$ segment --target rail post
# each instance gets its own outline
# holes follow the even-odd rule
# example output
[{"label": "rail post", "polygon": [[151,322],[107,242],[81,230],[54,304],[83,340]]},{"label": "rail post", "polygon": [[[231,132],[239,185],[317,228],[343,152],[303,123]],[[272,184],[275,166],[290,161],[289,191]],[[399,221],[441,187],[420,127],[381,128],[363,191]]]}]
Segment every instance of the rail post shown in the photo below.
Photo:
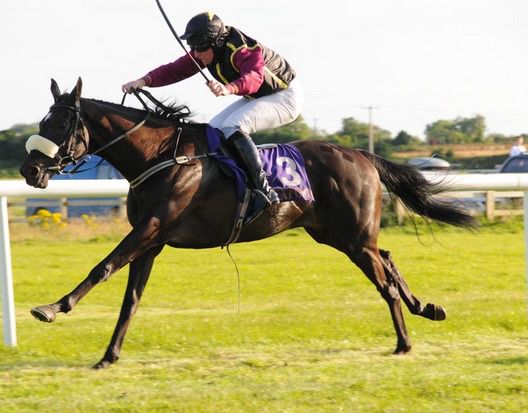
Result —
[{"label": "rail post", "polygon": [[525,269],[526,287],[527,307],[528,311],[528,192],[524,192],[523,202],[524,210],[523,225],[524,223],[525,255]]},{"label": "rail post", "polygon": [[0,288],[2,293],[3,329],[4,342],[6,346],[13,347],[17,345],[14,298],[12,274],[12,268],[10,247],[7,197],[1,195],[0,200]]}]

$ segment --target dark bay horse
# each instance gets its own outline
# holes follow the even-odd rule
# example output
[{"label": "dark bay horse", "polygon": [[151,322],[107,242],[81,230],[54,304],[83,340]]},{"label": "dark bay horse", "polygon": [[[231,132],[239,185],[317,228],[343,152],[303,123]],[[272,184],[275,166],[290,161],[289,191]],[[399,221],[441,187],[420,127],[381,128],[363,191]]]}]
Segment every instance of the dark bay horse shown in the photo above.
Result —
[{"label": "dark bay horse", "polygon": [[[434,304],[423,305],[411,292],[388,252],[377,247],[381,215],[382,183],[411,210],[425,218],[465,227],[474,226],[473,217],[453,204],[438,200],[434,195],[446,189],[439,184],[430,183],[413,168],[396,164],[362,150],[355,150],[319,141],[294,142],[304,158],[315,202],[290,201],[271,206],[259,218],[244,227],[237,242],[247,242],[268,237],[290,228],[303,227],[315,241],[331,246],[347,255],[366,275],[388,304],[397,337],[397,343],[394,353],[402,354],[411,350],[411,344],[405,325],[401,307],[401,299],[412,313],[433,320],[443,320],[447,315],[442,307]],[[159,171],[128,191],[127,216],[133,228],[110,254],[94,267],[79,285],[55,303],[36,307],[30,311],[40,321],[52,322],[58,313],[71,311],[90,290],[125,265],[130,264],[128,282],[117,325],[104,356],[94,367],[103,368],[117,361],[128,325],[137,308],[156,257],[165,245],[182,248],[210,248],[224,245],[232,230],[238,203],[232,180],[222,172],[216,161],[204,157],[181,165],[177,164]],[[145,121],[147,111],[81,97],[82,82],[80,78],[72,92],[62,94],[53,79],[51,87],[54,103],[40,125],[39,135],[28,140],[28,155],[20,170],[29,185],[45,189],[51,176],[89,153],[97,152],[117,169],[131,182],[155,165],[173,158],[175,154],[192,158],[208,151],[204,125],[189,123],[183,114],[167,119],[154,114]]]}]

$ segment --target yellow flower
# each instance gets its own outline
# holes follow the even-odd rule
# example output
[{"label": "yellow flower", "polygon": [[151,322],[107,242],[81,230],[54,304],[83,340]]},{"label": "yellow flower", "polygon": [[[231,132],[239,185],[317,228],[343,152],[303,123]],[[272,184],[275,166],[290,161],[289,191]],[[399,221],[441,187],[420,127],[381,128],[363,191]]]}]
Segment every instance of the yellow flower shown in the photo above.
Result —
[{"label": "yellow flower", "polygon": [[44,218],[51,217],[51,213],[48,210],[44,209],[40,209],[37,213],[38,216]]}]

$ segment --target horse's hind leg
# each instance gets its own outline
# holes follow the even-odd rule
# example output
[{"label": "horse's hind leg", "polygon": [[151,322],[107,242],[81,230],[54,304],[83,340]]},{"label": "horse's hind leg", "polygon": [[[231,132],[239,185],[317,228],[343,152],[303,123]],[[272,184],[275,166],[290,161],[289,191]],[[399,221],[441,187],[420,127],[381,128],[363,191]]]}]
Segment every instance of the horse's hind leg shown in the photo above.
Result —
[{"label": "horse's hind leg", "polygon": [[[401,307],[401,303],[399,289],[393,277],[387,278],[383,260],[375,243],[375,241],[365,244],[361,247],[347,241],[345,237],[337,241],[325,231],[317,230],[307,227],[306,230],[317,242],[331,246],[346,254],[353,263],[357,265],[374,285],[388,305],[397,337],[397,345],[394,354],[404,354],[411,350],[412,346],[406,328]],[[364,234],[361,238],[367,238]],[[342,227],[339,232],[343,232]],[[339,233],[336,229],[335,233]]]},{"label": "horse's hind leg", "polygon": [[392,279],[386,276],[386,272],[381,257],[377,248],[363,247],[360,251],[353,254],[347,254],[352,261],[359,267],[376,287],[383,298],[388,304],[394,326],[397,336],[397,345],[394,354],[403,354],[409,352],[412,347],[407,331],[401,307],[401,302],[398,284]]},{"label": "horse's hind leg", "polygon": [[154,260],[161,251],[164,245],[153,248],[130,263],[128,283],[126,289],[119,317],[115,329],[108,347],[102,359],[92,368],[97,369],[104,368],[117,361],[127,329],[133,316],[137,310],[139,303],[153,266]]},{"label": "horse's hind leg", "polygon": [[432,320],[439,321],[446,319],[446,312],[444,308],[436,304],[428,303],[424,308],[421,304],[420,300],[412,294],[407,284],[399,270],[392,259],[389,251],[379,249],[380,253],[387,278],[391,279],[392,278],[397,285],[400,294],[407,307],[412,314],[418,315]]}]

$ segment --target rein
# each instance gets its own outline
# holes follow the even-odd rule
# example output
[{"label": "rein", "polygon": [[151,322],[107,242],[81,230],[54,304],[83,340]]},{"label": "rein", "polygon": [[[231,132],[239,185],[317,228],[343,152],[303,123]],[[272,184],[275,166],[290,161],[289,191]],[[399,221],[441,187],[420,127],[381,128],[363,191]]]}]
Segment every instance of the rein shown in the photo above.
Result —
[{"label": "rein", "polygon": [[[138,92],[134,90],[134,94],[143,105],[147,113],[145,118],[137,124],[123,133],[106,144],[91,154],[91,155],[95,155],[101,152],[111,146],[117,142],[133,133],[142,127],[146,122],[150,118],[152,111],[141,98]],[[122,98],[122,105],[124,102],[126,94]]]},{"label": "rein", "polygon": [[[97,168],[102,162],[102,160],[96,165],[90,168],[79,170],[92,156],[101,152],[140,129],[147,121],[153,112],[141,97],[140,93],[144,95],[159,108],[165,113],[170,114],[171,109],[156,99],[149,92],[139,89],[133,92],[136,97],[141,103],[145,109],[146,115],[144,119],[92,153],[83,155],[78,159],[73,158],[73,145],[74,139],[70,139],[69,144],[72,148],[68,148],[69,154],[65,157],[58,159],[59,165],[53,167],[49,167],[48,170],[56,171],[60,174],[74,174]],[[220,152],[210,152],[192,156],[186,155],[177,156],[182,131],[182,127],[177,127],[177,134],[176,143],[172,158],[155,165],[139,175],[134,179],[130,181],[130,188],[133,189],[137,187],[150,177],[160,171],[169,167],[176,165],[182,166],[189,165],[195,160],[214,157],[223,154]],[[82,122],[80,110],[80,105],[73,106],[65,105],[54,105],[53,108],[66,108],[75,112],[75,120],[72,127],[68,133],[70,137],[75,136],[78,126]],[[262,145],[257,145],[258,148],[272,147],[277,146],[274,144],[266,144]],[[88,142],[82,133],[82,142],[88,150]],[[68,158],[72,160],[61,167],[59,163]],[[65,172],[65,168],[71,164],[76,165],[70,170]],[[124,105],[127,93],[125,93],[120,104]]]},{"label": "rein", "polygon": [[[101,161],[96,165],[88,169],[78,170],[94,155],[96,155],[109,147],[133,133],[142,127],[151,116],[152,111],[146,104],[136,91],[134,93],[138,99],[143,105],[147,113],[146,117],[137,124],[92,153],[83,155],[78,159],[73,159],[73,148],[69,149],[69,154],[65,157],[58,159],[59,165],[53,167],[49,167],[48,170],[56,171],[62,175],[79,173],[96,168],[103,162]],[[81,120],[80,111],[80,105],[73,106],[65,105],[54,105],[53,108],[65,108],[74,111],[75,115],[75,120],[72,130],[67,134],[72,137],[75,133]],[[61,168],[60,163],[68,157],[71,161],[67,163]],[[65,172],[65,168],[72,163],[76,166],[70,170]],[[82,141],[87,150],[89,149],[85,138]],[[155,104],[160,103],[149,94],[151,99]],[[123,105],[126,93],[121,104]]]}]

